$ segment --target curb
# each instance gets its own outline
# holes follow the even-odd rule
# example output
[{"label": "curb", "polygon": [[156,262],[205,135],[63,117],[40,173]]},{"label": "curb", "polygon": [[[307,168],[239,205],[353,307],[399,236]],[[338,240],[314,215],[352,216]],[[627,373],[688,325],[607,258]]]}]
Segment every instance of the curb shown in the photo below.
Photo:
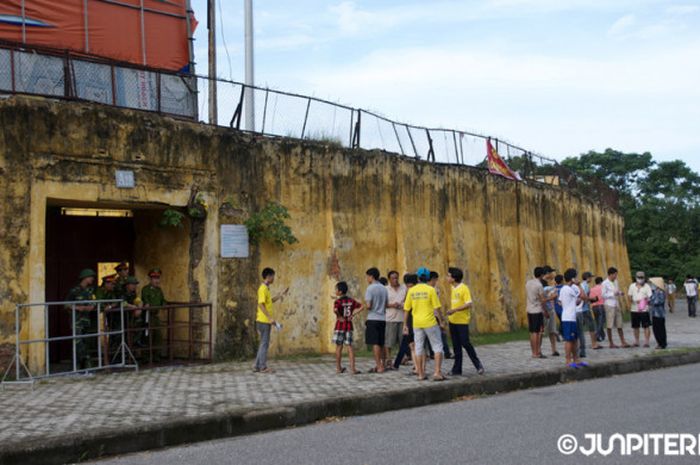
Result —
[{"label": "curb", "polygon": [[655,355],[591,366],[584,370],[571,371],[563,368],[516,374],[463,380],[432,384],[416,390],[389,390],[378,395],[374,393],[303,402],[293,405],[275,408],[229,410],[197,418],[147,424],[127,431],[96,431],[89,435],[68,435],[50,440],[29,442],[19,447],[13,446],[0,450],[0,465],[59,464],[77,462],[113,455],[118,455],[248,434],[262,431],[309,424],[328,417],[342,417],[372,414],[451,401],[462,396],[489,395],[552,385],[696,363],[700,363],[700,349],[680,354]]}]

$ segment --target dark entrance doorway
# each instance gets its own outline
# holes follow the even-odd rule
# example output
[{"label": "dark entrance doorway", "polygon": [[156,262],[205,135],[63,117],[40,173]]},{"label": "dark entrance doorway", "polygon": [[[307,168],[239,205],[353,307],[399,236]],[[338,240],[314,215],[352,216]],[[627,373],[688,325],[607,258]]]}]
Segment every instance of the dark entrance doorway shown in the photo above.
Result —
[{"label": "dark entrance doorway", "polygon": [[[135,235],[133,218],[128,210],[102,210],[94,208],[73,208],[58,206],[48,206],[46,222],[46,301],[61,301],[65,299],[70,289],[77,284],[77,276],[83,268],[90,268],[97,271],[98,263],[127,261],[133,264]],[[68,335],[72,333],[70,312],[53,306],[49,314],[49,333],[51,337]],[[72,359],[71,341],[53,342],[50,348],[50,360],[52,364]]]}]

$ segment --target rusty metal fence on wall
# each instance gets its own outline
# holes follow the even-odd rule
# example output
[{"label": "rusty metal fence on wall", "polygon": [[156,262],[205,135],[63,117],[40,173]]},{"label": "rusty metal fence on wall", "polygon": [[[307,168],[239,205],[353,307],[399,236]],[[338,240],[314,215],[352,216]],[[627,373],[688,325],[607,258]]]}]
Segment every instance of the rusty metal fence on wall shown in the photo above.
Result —
[{"label": "rusty metal fence on wall", "polygon": [[[232,128],[266,136],[315,140],[348,148],[377,149],[431,162],[472,166],[484,169],[486,156],[485,141],[491,139],[500,155],[527,181],[564,186],[574,189],[612,208],[617,208],[618,196],[615,190],[597,180],[572,171],[554,160],[497,138],[462,130],[419,126],[392,120],[374,112],[348,106],[315,97],[246,85],[236,81],[181,74],[124,63],[119,63],[57,50],[25,47],[18,44],[0,42],[0,93],[20,93],[87,101],[153,112]],[[216,121],[209,121],[208,90],[215,81],[217,89],[216,105],[218,116]],[[252,120],[254,124],[252,131],[246,127],[245,100],[254,97]]]}]

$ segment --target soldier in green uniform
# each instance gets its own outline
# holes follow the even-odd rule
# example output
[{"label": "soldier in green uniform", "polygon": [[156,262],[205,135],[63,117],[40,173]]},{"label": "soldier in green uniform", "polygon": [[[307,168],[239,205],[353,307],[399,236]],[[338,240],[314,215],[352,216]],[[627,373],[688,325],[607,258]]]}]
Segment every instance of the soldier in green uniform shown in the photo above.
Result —
[{"label": "soldier in green uniform", "polygon": [[[93,304],[75,304],[75,335],[84,335],[96,332],[97,324],[96,306]],[[95,301],[94,288],[94,284],[96,273],[90,269],[83,269],[78,276],[79,284],[71,289],[66,298],[67,301]],[[76,358],[79,369],[91,368],[90,351],[96,349],[96,338],[81,338],[76,340],[75,344]],[[68,304],[64,307],[72,312],[73,304]]]},{"label": "soldier in green uniform", "polygon": [[[161,270],[158,268],[152,268],[148,274],[150,283],[143,287],[141,293],[142,300],[146,313],[146,323],[149,328],[157,327],[161,325],[159,310],[150,310],[149,307],[160,307],[166,305],[166,301],[160,285]],[[162,348],[162,331],[158,329],[152,329],[151,339],[152,345],[156,348],[153,352],[153,361],[157,363],[160,359]]]},{"label": "soldier in green uniform", "polygon": [[115,290],[120,297],[125,292],[126,282],[129,276],[129,265],[125,262],[121,262],[115,267],[115,271],[117,272],[115,280]]},{"label": "soldier in green uniform", "polygon": [[135,276],[128,276],[125,281],[124,291],[120,297],[125,301],[124,304],[125,309],[129,309],[127,321],[127,328],[131,330],[142,329],[138,331],[130,331],[130,340],[134,347],[135,356],[138,352],[142,352],[138,349],[144,347],[144,336],[143,332],[144,324],[144,316],[141,309],[142,305],[142,301],[137,292],[137,286],[139,282]]},{"label": "soldier in green uniform", "polygon": [[[117,331],[121,329],[121,317],[119,312],[110,310],[120,308],[119,304],[114,303],[110,304],[102,304],[102,309],[105,315],[103,328],[105,332],[113,331]],[[121,298],[118,294],[115,288],[116,275],[108,275],[103,277],[102,284],[95,292],[96,300],[116,300]],[[113,335],[108,337],[108,344],[105,353],[110,355],[108,361],[109,362],[113,353],[117,350],[121,341],[121,335]]]}]

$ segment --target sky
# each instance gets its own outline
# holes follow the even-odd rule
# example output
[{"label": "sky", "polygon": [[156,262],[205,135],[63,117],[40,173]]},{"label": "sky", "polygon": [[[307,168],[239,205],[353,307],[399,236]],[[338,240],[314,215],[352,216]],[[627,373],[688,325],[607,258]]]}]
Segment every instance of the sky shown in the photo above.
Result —
[{"label": "sky", "polygon": [[[314,96],[377,112],[392,119],[420,125],[453,128],[491,135],[558,160],[592,150],[601,151],[608,147],[627,152],[651,152],[656,160],[681,159],[700,172],[700,0],[420,0],[307,0],[287,1],[254,1],[256,85]],[[243,0],[218,0],[218,76],[239,81],[244,80]],[[195,36],[195,53],[198,74],[207,73],[206,0],[193,0],[192,4],[200,23]]]}]

